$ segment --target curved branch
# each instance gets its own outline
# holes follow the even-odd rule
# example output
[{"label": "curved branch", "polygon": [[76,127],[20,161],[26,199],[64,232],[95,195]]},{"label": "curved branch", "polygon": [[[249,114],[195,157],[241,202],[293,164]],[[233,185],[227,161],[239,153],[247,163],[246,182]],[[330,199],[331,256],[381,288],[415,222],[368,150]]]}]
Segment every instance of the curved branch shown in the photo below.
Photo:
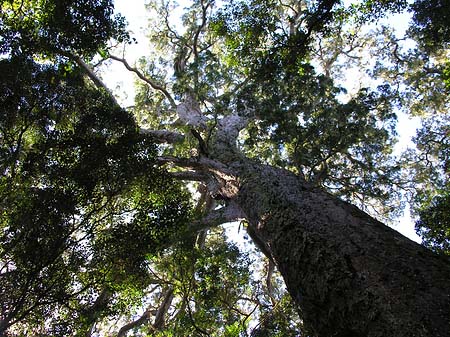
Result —
[{"label": "curved branch", "polygon": [[128,70],[135,73],[139,78],[148,84],[155,90],[162,92],[164,95],[169,101],[172,107],[172,108],[176,109],[176,104],[174,100],[168,91],[162,86],[158,84],[152,80],[148,78],[140,71],[137,68],[130,66],[128,62],[123,58],[118,57],[113,55],[109,55],[110,58],[114,60],[122,63],[125,67]]},{"label": "curved branch", "polygon": [[210,337],[210,334],[205,330],[199,327],[196,323],[193,317],[192,310],[189,304],[189,300],[187,303],[188,314],[192,324],[195,329],[203,335]]},{"label": "curved branch", "polygon": [[147,323],[150,319],[151,315],[155,314],[155,320],[151,327],[152,331],[158,331],[164,328],[165,323],[164,318],[172,302],[174,296],[172,286],[164,293],[164,298],[158,309],[156,311],[148,309],[137,319],[121,327],[116,337],[124,337],[128,331],[132,329],[140,326]]},{"label": "curved branch", "polygon": [[124,337],[128,331],[134,328],[142,325],[148,322],[151,314],[151,312],[147,310],[137,319],[121,327],[117,335],[117,337]]},{"label": "curved branch", "polygon": [[193,48],[194,56],[195,60],[197,60],[199,56],[198,47],[198,42],[199,36],[206,24],[207,19],[206,16],[208,8],[208,7],[212,4],[208,3],[205,5],[203,0],[201,0],[202,14],[201,23],[198,27],[197,31],[195,33],[193,41]]},{"label": "curved branch", "polygon": [[[189,47],[184,43],[179,43],[183,41],[183,39],[171,26],[169,20],[169,10],[168,6],[169,4],[167,3],[164,9],[164,15],[163,13],[165,26],[167,28],[167,32],[168,32],[166,36],[169,37],[172,43],[179,46],[183,45],[187,47]],[[173,36],[172,38],[170,35],[171,33]],[[173,41],[176,40],[178,41]]]}]

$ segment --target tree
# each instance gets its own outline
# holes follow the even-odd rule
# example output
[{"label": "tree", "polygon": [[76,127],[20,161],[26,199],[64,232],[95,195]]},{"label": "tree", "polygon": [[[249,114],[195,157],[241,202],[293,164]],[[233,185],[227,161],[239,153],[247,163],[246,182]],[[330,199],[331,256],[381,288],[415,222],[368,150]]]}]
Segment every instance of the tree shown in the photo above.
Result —
[{"label": "tree", "polygon": [[[39,40],[22,15],[27,13],[32,24],[39,22],[37,34],[45,34],[45,20],[62,19],[55,10],[42,18],[39,5],[57,8],[61,3],[4,2],[2,4],[2,30],[12,34],[11,26],[19,25],[17,40],[5,39],[2,48],[6,57],[0,61],[2,76],[0,91],[1,108],[0,133],[1,182],[0,187],[1,230],[0,239],[1,272],[0,283],[1,304],[0,321],[0,335],[5,335],[11,328],[24,334],[45,332],[52,335],[66,335],[79,326],[89,327],[97,316],[101,316],[107,308],[99,301],[106,294],[113,294],[127,283],[138,289],[147,282],[142,276],[147,254],[163,247],[173,234],[171,225],[182,224],[189,216],[190,209],[181,192],[180,186],[174,183],[155,165],[156,147],[152,137],[140,134],[132,116],[118,106],[108,93],[88,83],[80,72],[66,60],[50,58],[46,63],[33,61],[44,54],[42,50],[20,50]],[[88,37],[77,34],[78,44],[69,52],[91,53],[90,44],[97,44],[96,37],[88,32]],[[65,3],[64,12],[72,13],[76,17],[81,2]],[[99,5],[90,1],[91,8],[87,12],[105,15],[105,8],[95,8]],[[61,48],[66,48],[59,38],[65,40],[60,32],[56,42],[49,37],[47,42]],[[130,246],[130,233],[142,235],[143,239]],[[77,21],[75,26],[63,25],[68,30],[80,27]],[[89,22],[97,22],[92,18],[82,16]],[[100,40],[111,37],[100,35]]]},{"label": "tree", "polygon": [[[132,329],[141,329],[153,314],[153,335],[165,325],[170,307],[176,307],[176,321],[166,333],[195,333],[209,336],[212,322],[219,320],[225,326],[218,332],[230,336],[244,335],[247,314],[224,299],[239,301],[249,274],[230,267],[247,263],[236,254],[234,247],[203,238],[206,230],[232,220],[246,221],[249,236],[263,253],[276,265],[305,327],[303,334],[313,336],[449,336],[450,298],[450,262],[404,237],[348,202],[355,202],[369,210],[394,208],[401,179],[400,164],[391,157],[395,134],[392,98],[397,93],[386,84],[375,89],[363,88],[347,99],[340,97],[346,90],[333,82],[332,71],[322,73],[313,67],[314,40],[331,37],[333,24],[342,27],[356,15],[371,19],[371,8],[380,17],[387,10],[401,10],[405,2],[366,1],[361,8],[340,6],[338,1],[237,1],[216,9],[214,1],[196,0],[185,10],[182,33],[171,25],[171,3],[152,0],[147,6],[156,12],[157,21],[149,35],[156,52],[132,66],[105,43],[108,38],[129,42],[121,20],[111,20],[111,2],[63,2],[63,21],[59,21],[56,1],[3,2],[2,30],[5,72],[15,69],[2,83],[4,113],[2,119],[2,204],[2,292],[11,289],[18,281],[17,294],[2,306],[2,333],[15,322],[22,322],[22,331],[44,332],[49,324],[44,319],[50,307],[58,307],[51,334],[90,334],[103,316],[132,309],[129,300],[143,295],[149,284],[158,284],[157,307],[150,306],[142,316],[117,331],[122,336]],[[122,63],[141,80],[133,113],[140,124],[140,133],[129,113],[120,108],[87,62],[97,49],[102,56]],[[261,309],[262,322],[252,335],[259,336],[292,331],[288,321]],[[190,212],[186,192],[173,179],[196,182],[200,194],[196,207]],[[149,278],[149,261],[157,259],[165,279],[159,283]],[[41,248],[43,259],[31,259],[33,250]],[[216,277],[219,272],[233,280],[233,286]],[[163,250],[177,241],[181,241],[180,249]],[[172,265],[165,263],[164,254],[178,261]],[[87,83],[79,73],[83,71],[93,84]],[[174,295],[182,293],[180,303],[174,303]],[[31,13],[34,20],[20,20]],[[37,63],[43,58],[52,66]],[[14,193],[10,186],[21,186]]]},{"label": "tree", "polygon": [[[384,42],[374,48],[384,55],[384,61],[378,63],[373,72],[374,76],[381,76],[385,81],[398,88],[395,95],[399,103],[399,108],[411,115],[421,117],[422,125],[414,138],[415,147],[408,150],[404,155],[406,159],[403,166],[408,168],[410,181],[405,183],[407,193],[412,201],[411,208],[418,219],[416,223],[416,230],[424,239],[424,244],[437,250],[446,248],[440,245],[449,238],[446,234],[449,222],[445,220],[445,213],[440,213],[440,220],[431,221],[432,217],[436,210],[443,206],[448,193],[449,175],[448,167],[449,155],[449,129],[448,116],[450,87],[448,75],[449,59],[448,48],[450,40],[448,28],[444,23],[449,14],[448,4],[441,1],[416,1],[412,6],[412,19],[414,23],[403,38],[399,38],[389,27],[384,27],[380,30],[384,37]],[[413,48],[408,50],[401,45],[408,40],[410,46],[414,40]]]}]

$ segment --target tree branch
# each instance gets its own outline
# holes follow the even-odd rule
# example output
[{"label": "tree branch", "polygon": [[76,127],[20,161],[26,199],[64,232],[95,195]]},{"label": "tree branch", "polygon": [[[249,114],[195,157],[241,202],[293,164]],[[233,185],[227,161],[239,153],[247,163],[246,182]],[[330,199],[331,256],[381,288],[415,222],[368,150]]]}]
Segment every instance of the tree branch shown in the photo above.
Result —
[{"label": "tree branch", "polygon": [[192,181],[196,181],[203,182],[207,181],[209,177],[201,172],[193,171],[180,171],[178,172],[169,172],[170,176],[176,179]]},{"label": "tree branch", "polygon": [[195,99],[194,94],[192,89],[188,88],[181,103],[177,105],[176,110],[179,120],[183,125],[187,125],[198,128],[202,129],[206,129],[206,123],[208,119],[204,116],[202,112],[199,104],[197,100]]},{"label": "tree branch", "polygon": [[110,58],[114,60],[122,63],[125,67],[128,70],[135,73],[139,78],[148,84],[155,90],[162,92],[169,101],[172,107],[172,108],[176,109],[176,104],[174,100],[168,91],[162,86],[156,83],[152,80],[148,78],[140,71],[137,68],[130,66],[128,62],[123,58],[118,57],[113,55],[109,55]]},{"label": "tree branch", "polygon": [[199,327],[196,323],[194,319],[192,314],[192,310],[189,304],[189,300],[187,303],[188,314],[192,324],[195,329],[203,335],[205,335],[209,337],[210,335],[207,331]]},{"label": "tree branch", "polygon": [[152,310],[148,309],[137,319],[121,327],[116,337],[125,337],[126,333],[132,329],[140,326],[147,323],[149,321],[152,314],[155,314],[155,320],[151,326],[151,330],[158,331],[164,328],[165,323],[164,318],[172,302],[173,298],[173,288],[171,287],[164,293],[164,298],[162,302],[156,312],[156,313]]},{"label": "tree branch", "polygon": [[142,325],[148,322],[150,318],[151,312],[147,310],[137,319],[121,327],[117,335],[117,337],[124,337],[128,331],[134,328]]},{"label": "tree branch", "polygon": [[87,75],[97,87],[105,90],[109,93],[111,98],[114,102],[116,105],[120,106],[115,97],[111,91],[106,85],[95,73],[89,65],[85,63],[83,59],[79,56],[65,51],[60,50],[59,53],[64,56],[67,57],[72,60],[81,68],[82,68]]},{"label": "tree branch", "polygon": [[109,90],[106,85],[93,71],[90,67],[90,66],[85,63],[80,57],[76,55],[72,55],[72,59],[82,68],[83,68],[89,77],[97,86],[98,87],[103,88],[109,91]]},{"label": "tree branch", "polygon": [[219,209],[214,210],[210,211],[207,215],[197,222],[200,225],[206,225],[209,227],[213,227],[218,226],[222,224],[242,220],[246,218],[245,214],[242,211],[235,202],[229,202],[226,206]]},{"label": "tree branch", "polygon": [[198,48],[198,42],[199,36],[201,32],[204,28],[206,24],[206,18],[207,10],[210,5],[210,2],[205,5],[203,0],[201,0],[202,14],[201,23],[198,27],[197,31],[195,33],[193,41],[193,48],[194,56],[195,60],[198,60],[199,55]]},{"label": "tree branch", "polygon": [[180,133],[174,131],[164,130],[156,130],[142,129],[141,127],[140,132],[142,134],[150,135],[154,137],[155,141],[162,143],[169,143],[171,144],[183,141],[184,139],[184,135]]},{"label": "tree branch", "polygon": [[[169,37],[172,43],[179,46],[184,46],[188,47],[183,41],[182,37],[178,35],[178,33],[170,26],[169,17],[169,3],[167,3],[164,9],[164,15],[163,13],[165,25],[167,29],[168,33],[167,32],[167,37]],[[173,36],[172,38],[170,35],[171,33]],[[178,41],[174,41],[174,39],[176,40]]]},{"label": "tree branch", "polygon": [[167,164],[172,164],[175,166],[188,168],[201,170],[204,172],[220,173],[224,174],[233,175],[232,170],[224,164],[219,161],[204,157],[194,158],[183,158],[171,156],[160,156],[155,159],[162,165]]},{"label": "tree branch", "polygon": [[[217,132],[216,136],[217,136],[216,146],[222,146],[226,149],[231,147],[235,149],[238,136],[240,131],[246,127],[248,123],[248,118],[243,117],[235,113],[233,113],[222,118],[218,123]],[[247,112],[244,113],[248,114]]]},{"label": "tree branch", "polygon": [[157,311],[155,316],[155,320],[153,324],[153,329],[157,331],[163,329],[165,324],[165,322],[164,318],[168,311],[174,297],[174,290],[171,286],[165,293],[163,302],[161,304]]}]

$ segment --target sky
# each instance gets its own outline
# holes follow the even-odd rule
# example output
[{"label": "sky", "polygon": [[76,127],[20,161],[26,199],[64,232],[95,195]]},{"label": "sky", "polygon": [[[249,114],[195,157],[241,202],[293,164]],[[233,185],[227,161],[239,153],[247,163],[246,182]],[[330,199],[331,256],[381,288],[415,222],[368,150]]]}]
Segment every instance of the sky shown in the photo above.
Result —
[{"label": "sky", "polygon": [[[150,51],[146,39],[145,33],[148,20],[148,13],[145,7],[145,0],[115,0],[115,11],[122,14],[127,19],[132,35],[136,40],[138,44],[127,45],[123,54],[130,64],[133,64],[139,57],[144,56]],[[126,70],[123,65],[117,62],[110,62],[102,74],[103,80],[114,93],[119,96],[119,101],[125,107],[133,105],[134,99],[134,86],[135,76]],[[411,139],[419,125],[418,119],[413,119],[405,114],[398,114],[398,125],[397,130],[399,134],[399,141],[395,149],[399,153],[411,145]],[[404,216],[399,219],[399,223],[391,227],[411,239],[417,242],[421,241],[420,237],[415,233],[413,221],[409,215],[409,208],[407,207],[404,212]],[[399,31],[405,30],[407,26],[408,17],[396,16],[394,20],[398,26]],[[354,75],[348,74],[347,78],[354,78]],[[235,233],[237,235],[237,226],[233,226]],[[182,4],[183,0],[177,1]]]}]

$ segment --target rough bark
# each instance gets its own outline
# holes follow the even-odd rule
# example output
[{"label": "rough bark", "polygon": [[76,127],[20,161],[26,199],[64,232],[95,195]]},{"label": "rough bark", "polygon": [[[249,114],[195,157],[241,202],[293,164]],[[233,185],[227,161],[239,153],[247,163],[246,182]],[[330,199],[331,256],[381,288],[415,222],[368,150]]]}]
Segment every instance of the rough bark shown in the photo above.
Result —
[{"label": "rough bark", "polygon": [[269,247],[271,254],[284,278],[288,289],[312,335],[323,337],[338,336],[400,337],[405,336],[450,336],[450,260],[436,255],[371,217],[357,208],[325,192],[313,187],[297,176],[287,171],[242,160],[232,165],[240,181],[239,191],[234,200],[242,209],[258,237]]}]

